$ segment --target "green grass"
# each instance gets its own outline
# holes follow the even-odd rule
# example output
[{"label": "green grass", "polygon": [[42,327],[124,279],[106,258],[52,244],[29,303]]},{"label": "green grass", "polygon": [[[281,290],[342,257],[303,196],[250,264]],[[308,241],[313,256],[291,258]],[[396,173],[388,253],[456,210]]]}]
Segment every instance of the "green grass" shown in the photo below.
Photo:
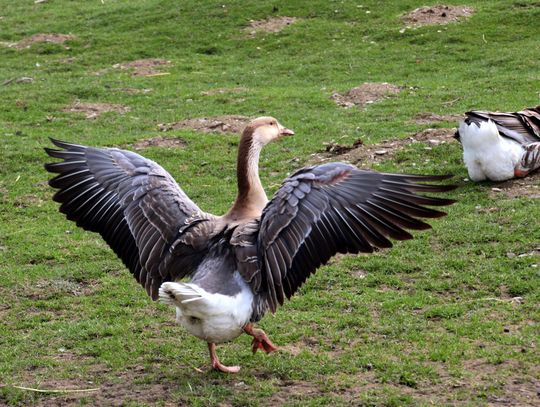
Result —
[{"label": "green grass", "polygon": [[[77,38],[63,45],[42,43],[20,50],[0,45],[0,319],[0,405],[46,405],[63,402],[76,405],[261,405],[481,405],[503,400],[529,406],[537,402],[540,277],[538,254],[519,256],[537,251],[540,238],[538,199],[490,194],[495,184],[467,182],[458,143],[443,143],[428,151],[422,143],[410,145],[390,159],[372,167],[382,171],[455,174],[457,204],[448,209],[448,217],[432,222],[434,230],[415,234],[415,239],[370,256],[341,257],[322,269],[274,316],[268,315],[260,324],[283,351],[271,355],[251,354],[247,335],[217,349],[224,362],[244,366],[237,376],[207,371],[207,346],[174,324],[174,311],[150,300],[98,235],[83,232],[59,214],[42,164],[49,160],[42,151],[52,137],[94,145],[130,147],[135,141],[163,135],[156,125],[190,118],[234,114],[250,116],[273,115],[297,135],[265,148],[261,161],[261,178],[271,194],[283,178],[333,141],[346,144],[360,138],[367,144],[408,137],[427,127],[410,122],[417,113],[458,114],[472,108],[512,111],[539,103],[540,4],[533,0],[446,2],[474,7],[473,17],[459,23],[401,31],[400,14],[425,4],[420,1],[175,1],[159,0],[51,1],[44,3],[0,0],[0,43],[12,43],[36,33],[71,33]],[[177,130],[165,134],[186,140],[186,149],[149,148],[141,153],[167,168],[191,198],[206,210],[220,215],[228,208],[235,196],[235,153],[238,137]],[[330,98],[333,91],[345,91],[364,82],[388,82],[406,88],[399,95],[361,109],[339,109]],[[129,72],[111,68],[116,63],[151,57],[171,60],[165,76],[133,77]],[[75,101],[121,103],[132,108],[127,114],[105,113],[94,121],[62,110]],[[293,16],[300,20],[278,33],[259,33],[253,38],[242,30],[249,21],[274,15]],[[80,394],[51,394],[20,390],[14,385],[46,389],[101,389]],[[203,96],[204,90],[245,86],[244,93]],[[149,93],[127,94],[121,88],[152,89]],[[24,76],[33,77],[33,83],[2,82]]]}]

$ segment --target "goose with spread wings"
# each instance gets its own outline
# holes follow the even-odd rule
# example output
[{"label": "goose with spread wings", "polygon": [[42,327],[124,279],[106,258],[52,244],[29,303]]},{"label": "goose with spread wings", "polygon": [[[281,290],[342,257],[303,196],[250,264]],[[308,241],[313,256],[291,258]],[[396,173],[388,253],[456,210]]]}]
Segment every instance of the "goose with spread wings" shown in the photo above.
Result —
[{"label": "goose with spread wings", "polygon": [[337,253],[373,252],[377,248],[392,247],[391,239],[403,240],[413,238],[407,229],[423,230],[431,227],[418,218],[438,218],[445,213],[425,206],[443,206],[453,203],[451,199],[432,197],[419,194],[450,191],[452,186],[424,182],[444,180],[447,176],[404,175],[361,170],[347,163],[336,162],[302,168],[285,180],[272,199],[268,200],[258,175],[259,154],[263,146],[272,141],[295,134],[271,117],[260,117],[250,122],[242,133],[237,156],[237,197],[229,211],[220,217],[204,212],[186,195],[167,171],[154,162],[132,152],[115,148],[95,148],[51,139],[57,148],[46,148],[47,155],[62,160],[45,165],[47,171],[58,174],[48,182],[57,191],[53,199],[61,204],[60,211],[82,228],[100,234],[150,296],[176,307],[176,320],[192,334],[208,343],[212,367],[223,372],[237,372],[241,367],[222,365],[216,353],[216,344],[233,340],[244,332],[253,337],[252,351],[273,352],[277,348],[262,330],[254,327],[267,311],[273,312],[296,292],[310,275]]},{"label": "goose with spread wings", "polygon": [[465,113],[466,119],[460,123],[459,128],[454,137],[461,142],[463,149],[463,158],[471,180],[476,181],[490,180],[495,181],[502,181],[517,177],[523,177],[540,168],[540,105],[532,108],[527,108],[517,112],[505,112],[471,111]]}]

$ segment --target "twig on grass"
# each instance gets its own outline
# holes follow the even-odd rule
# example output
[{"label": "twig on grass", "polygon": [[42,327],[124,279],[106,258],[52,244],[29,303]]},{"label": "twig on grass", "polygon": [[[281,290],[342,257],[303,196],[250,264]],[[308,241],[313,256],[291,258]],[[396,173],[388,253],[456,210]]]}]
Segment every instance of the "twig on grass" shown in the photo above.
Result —
[{"label": "twig on grass", "polygon": [[39,389],[26,387],[22,386],[12,385],[11,387],[22,390],[37,392],[42,393],[72,393],[91,392],[100,390],[100,388],[80,389]]},{"label": "twig on grass", "polygon": [[160,73],[155,73],[144,75],[146,77],[154,77],[161,76],[170,75],[170,72],[158,72]]},{"label": "twig on grass", "polygon": [[440,103],[443,105],[447,106],[452,105],[461,99],[461,97],[459,97],[455,99],[450,101]]}]

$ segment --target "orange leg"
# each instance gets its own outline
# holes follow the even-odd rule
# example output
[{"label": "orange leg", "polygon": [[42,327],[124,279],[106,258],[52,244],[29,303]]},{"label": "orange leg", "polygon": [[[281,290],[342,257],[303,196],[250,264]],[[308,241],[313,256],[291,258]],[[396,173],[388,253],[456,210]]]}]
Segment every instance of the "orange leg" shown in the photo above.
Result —
[{"label": "orange leg", "polygon": [[528,175],[530,171],[526,170],[523,170],[515,168],[514,173],[515,177],[520,178],[524,177]]},{"label": "orange leg", "polygon": [[270,340],[263,330],[254,328],[253,324],[249,323],[244,327],[244,330],[248,335],[253,336],[252,349],[253,353],[256,353],[257,349],[261,349],[267,353],[270,353],[277,350],[277,348]]},{"label": "orange leg", "polygon": [[222,364],[221,363],[216,353],[216,345],[213,343],[208,343],[208,348],[210,352],[210,356],[212,365],[213,368],[219,371],[226,373],[236,373],[240,370],[240,366],[226,366]]}]

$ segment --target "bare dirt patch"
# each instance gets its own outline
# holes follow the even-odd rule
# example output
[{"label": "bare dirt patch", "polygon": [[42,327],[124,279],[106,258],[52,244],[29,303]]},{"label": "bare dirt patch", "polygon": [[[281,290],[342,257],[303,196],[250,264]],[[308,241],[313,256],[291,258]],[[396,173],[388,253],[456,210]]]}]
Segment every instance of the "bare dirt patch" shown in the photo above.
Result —
[{"label": "bare dirt patch", "polygon": [[174,123],[158,124],[158,128],[162,131],[166,131],[180,129],[190,129],[205,133],[241,133],[251,119],[249,117],[233,115],[223,116],[209,118],[201,118],[189,119]]},{"label": "bare dirt patch", "polygon": [[536,199],[540,199],[540,172],[538,170],[524,178],[514,179],[494,184],[490,192],[490,197],[494,199],[500,198],[502,194],[510,198],[526,197]]},{"label": "bare dirt patch", "polygon": [[123,63],[119,63],[112,66],[116,69],[128,70],[132,70],[132,76],[156,76],[160,75],[167,74],[159,70],[160,67],[171,65],[171,61],[157,58],[151,58],[149,59],[141,59]]},{"label": "bare dirt patch", "polygon": [[62,44],[67,41],[72,40],[75,38],[73,35],[53,33],[47,34],[43,33],[39,33],[23,39],[12,45],[15,48],[19,49],[28,48],[32,45],[36,43],[47,43]]},{"label": "bare dirt patch", "polygon": [[133,144],[133,148],[136,150],[140,150],[145,149],[151,147],[174,148],[185,148],[187,144],[186,141],[180,138],[170,137],[156,137],[148,139],[141,140]]},{"label": "bare dirt patch", "polygon": [[130,111],[130,108],[127,106],[116,104],[93,102],[84,102],[76,101],[71,105],[62,110],[65,112],[78,113],[84,113],[87,119],[94,119],[98,117],[103,113],[110,112],[115,112],[121,114],[123,114]]},{"label": "bare dirt patch", "polygon": [[248,32],[252,36],[256,35],[258,31],[259,32],[267,32],[274,33],[278,32],[282,30],[286,27],[296,22],[297,18],[293,17],[282,16],[278,17],[270,17],[266,19],[262,20],[251,20],[248,25],[244,30]]},{"label": "bare dirt patch", "polygon": [[513,360],[507,360],[500,364],[491,364],[481,360],[469,360],[464,363],[464,369],[468,371],[472,376],[471,380],[468,380],[468,385],[476,389],[484,389],[490,385],[497,381],[502,384],[498,393],[487,394],[487,399],[490,405],[506,405],[533,406],[537,405],[538,399],[538,389],[540,385],[540,381],[533,379],[539,372],[538,367],[532,372],[532,377],[527,378],[523,373],[524,368],[519,361]]},{"label": "bare dirt patch", "polygon": [[439,115],[434,113],[428,112],[423,112],[418,114],[409,121],[416,124],[425,125],[429,125],[444,122],[458,122],[464,119],[466,117],[463,115]]},{"label": "bare dirt patch", "polygon": [[356,106],[364,107],[369,104],[382,100],[392,95],[400,93],[401,89],[400,87],[387,83],[369,83],[367,82],[359,86],[353,88],[347,92],[342,94],[337,92],[334,92],[331,97],[338,105],[346,108],[350,108]]},{"label": "bare dirt patch", "polygon": [[26,195],[21,195],[15,198],[13,205],[19,209],[23,209],[29,207],[36,207],[34,206],[40,207],[44,202],[44,200],[37,196],[35,195],[30,194]]},{"label": "bare dirt patch", "polygon": [[455,128],[442,128],[440,129],[426,129],[421,131],[413,136],[402,139],[386,141],[371,145],[364,145],[360,140],[356,140],[351,146],[341,145],[331,143],[327,145],[325,151],[314,155],[313,162],[322,162],[336,159],[346,161],[356,165],[361,164],[371,164],[383,161],[391,158],[394,154],[402,149],[407,145],[419,142],[426,144],[425,148],[430,149],[441,144],[452,142]]},{"label": "bare dirt patch", "polygon": [[323,393],[317,384],[306,381],[285,380],[281,382],[279,386],[280,390],[267,400],[268,406],[279,406],[289,404],[294,400],[305,402],[311,396],[317,396],[323,394]]},{"label": "bare dirt patch", "polygon": [[41,280],[32,284],[24,284],[19,295],[28,298],[38,300],[45,300],[60,295],[64,295],[81,296],[91,294],[99,284],[95,281],[87,281],[81,282],[63,279],[54,279],[52,280]]},{"label": "bare dirt patch", "polygon": [[425,141],[429,143],[427,144],[434,145],[442,144],[444,143],[454,141],[453,137],[457,128],[436,128],[434,129],[430,128],[421,131],[415,134],[412,138],[413,141]]},{"label": "bare dirt patch", "polygon": [[420,7],[406,14],[401,19],[406,23],[416,27],[427,25],[440,24],[446,24],[470,17],[474,11],[472,7],[443,5],[437,5],[433,6],[426,6]]},{"label": "bare dirt patch", "polygon": [[247,91],[249,89],[242,87],[236,87],[232,88],[223,88],[209,89],[211,90],[201,92],[201,95],[206,96],[210,96],[224,94],[239,93],[243,93]]},{"label": "bare dirt patch", "polygon": [[[170,389],[167,384],[161,384],[157,383],[145,384],[140,383],[135,386],[132,382],[133,378],[127,376],[125,377],[119,377],[120,382],[106,382],[98,385],[93,382],[89,383],[80,379],[70,380],[57,380],[51,379],[40,382],[39,389],[49,389],[74,390],[75,392],[68,392],[59,395],[54,393],[46,394],[37,399],[32,405],[41,407],[64,406],[70,406],[84,404],[88,404],[96,406],[122,406],[127,404],[148,405],[155,405],[169,398]],[[171,401],[162,405],[169,406],[175,405]]]}]

